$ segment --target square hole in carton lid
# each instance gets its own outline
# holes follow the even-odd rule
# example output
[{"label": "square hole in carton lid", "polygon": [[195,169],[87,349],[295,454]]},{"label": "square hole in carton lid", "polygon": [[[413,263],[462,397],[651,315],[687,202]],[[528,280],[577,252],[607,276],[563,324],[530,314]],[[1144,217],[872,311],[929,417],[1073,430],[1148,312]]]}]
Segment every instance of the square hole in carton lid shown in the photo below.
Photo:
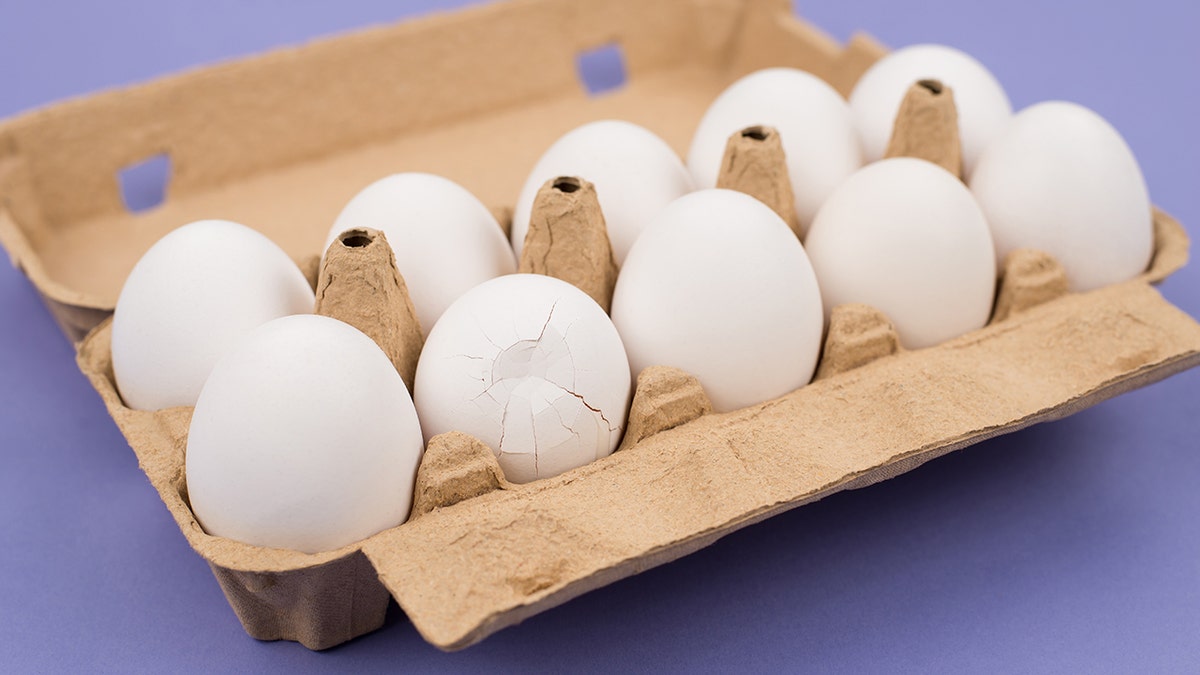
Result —
[{"label": "square hole in carton lid", "polygon": [[626,83],[627,77],[623,52],[619,44],[612,43],[581,52],[576,55],[576,66],[579,79],[589,95],[595,96],[621,88]]},{"label": "square hole in carton lid", "polygon": [[118,171],[118,179],[123,202],[127,210],[136,213],[151,209],[165,202],[167,185],[171,174],[171,161],[169,155],[160,153],[129,165]]}]

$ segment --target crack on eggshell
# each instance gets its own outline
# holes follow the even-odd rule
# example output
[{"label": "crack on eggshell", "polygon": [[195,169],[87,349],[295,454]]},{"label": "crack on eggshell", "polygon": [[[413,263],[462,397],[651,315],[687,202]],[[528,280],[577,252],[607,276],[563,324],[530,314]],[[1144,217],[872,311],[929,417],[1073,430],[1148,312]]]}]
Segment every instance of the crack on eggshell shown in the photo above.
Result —
[{"label": "crack on eggshell", "polygon": [[496,385],[494,382],[477,395],[471,399],[472,402],[476,401],[480,398],[486,396],[492,400],[497,406],[504,406],[491,392],[491,388]]},{"label": "crack on eggshell", "polygon": [[571,372],[571,389],[574,389],[577,383],[576,378],[577,371],[576,364],[567,339],[570,330],[575,324],[575,322],[570,322],[564,329],[562,333],[563,343],[569,360],[571,365],[570,374]]},{"label": "crack on eggshell", "polygon": [[[481,408],[485,415],[499,423],[500,431],[496,456],[528,455],[532,450],[533,473],[541,478],[539,439],[539,428],[555,420],[569,436],[558,443],[583,448],[588,435],[568,424],[559,401],[571,400],[577,416],[576,423],[583,419],[594,425],[599,438],[620,431],[620,426],[613,423],[604,412],[575,390],[577,383],[576,362],[566,335],[576,322],[567,324],[560,333],[552,324],[558,304],[555,300],[535,337],[516,340],[504,348],[481,330],[485,338],[498,351],[491,357],[468,354],[454,355],[485,363],[479,382],[487,385],[470,401],[477,402],[486,397],[500,410],[497,421],[494,407],[490,413]],[[528,432],[516,429],[511,414],[521,412],[513,406],[528,405],[530,428]],[[536,408],[539,403],[553,409],[554,417],[543,417]],[[603,456],[608,448],[596,444],[595,457]],[[555,364],[565,359],[570,368],[555,368]],[[496,388],[504,386],[504,394],[497,394]],[[528,444],[529,448],[513,448],[514,444],[523,445]],[[579,406],[592,414],[583,413]]]},{"label": "crack on eggshell", "polygon": [[609,433],[617,431],[601,410],[589,404],[583,396],[569,389],[551,381],[546,381],[555,386],[567,394],[579,400],[585,408],[597,414],[606,424],[609,428]]},{"label": "crack on eggshell", "polygon": [[[550,309],[546,320],[542,327],[542,328],[534,342],[540,344],[551,321],[559,300],[555,300]],[[569,347],[567,350],[569,355]]]},{"label": "crack on eggshell", "polygon": [[533,432],[531,435],[531,439],[533,446],[534,475],[541,479],[541,475],[539,465],[539,456],[537,444],[537,422],[531,406],[530,407],[530,419],[531,429]]},{"label": "crack on eggshell", "polygon": [[[504,448],[504,442],[507,429],[507,418],[509,406],[507,402],[503,405],[501,420],[500,419],[501,434],[498,446],[499,454],[503,455],[506,451]],[[485,390],[489,397],[498,404],[500,403]]]},{"label": "crack on eggshell", "polygon": [[581,439],[579,432],[567,424],[563,418],[561,413],[556,406],[551,406],[559,420],[560,425],[568,432],[577,439]]},{"label": "crack on eggshell", "polygon": [[[504,349],[490,337],[484,327],[482,320],[478,315],[474,317],[479,334],[490,344],[502,353]],[[482,360],[486,358],[481,356],[477,357],[464,354],[460,356],[466,356],[469,358],[477,358]]]}]

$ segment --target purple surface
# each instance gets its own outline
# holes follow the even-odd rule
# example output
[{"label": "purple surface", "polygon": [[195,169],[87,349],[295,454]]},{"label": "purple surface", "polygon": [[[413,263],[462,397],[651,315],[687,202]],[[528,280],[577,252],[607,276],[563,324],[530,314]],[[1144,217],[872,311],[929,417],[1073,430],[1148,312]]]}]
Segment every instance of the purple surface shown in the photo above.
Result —
[{"label": "purple surface", "polygon": [[[73,363],[73,353],[22,274],[0,266],[0,671],[348,670],[609,669],[890,671],[952,670],[1162,672],[1200,669],[1200,371],[1192,371],[1076,415],[974,446],[878,486],[838,495],[743,530],[694,555],[587,595],[449,656],[425,644],[395,607],[381,631],[324,653],[312,653],[295,643],[260,643],[245,636],[204,562],[190,551],[99,400]],[[1049,98],[1068,98],[1094,108],[1121,130],[1141,161],[1154,201],[1199,233],[1200,95],[1196,83],[1200,15],[1190,2],[968,2],[856,0],[805,4],[800,12],[841,39],[862,28],[893,46],[934,40],[965,48],[993,68],[1018,108]],[[75,95],[213,61],[465,2],[215,2],[0,3],[0,117]],[[1200,316],[1200,265],[1191,265],[1164,283],[1163,294],[1193,316]]]}]

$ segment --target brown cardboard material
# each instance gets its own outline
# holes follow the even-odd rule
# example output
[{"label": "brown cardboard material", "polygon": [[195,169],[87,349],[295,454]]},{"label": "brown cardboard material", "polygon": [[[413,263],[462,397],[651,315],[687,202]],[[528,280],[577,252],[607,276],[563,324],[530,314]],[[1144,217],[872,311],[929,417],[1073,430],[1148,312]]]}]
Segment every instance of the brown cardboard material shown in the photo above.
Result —
[{"label": "brown cardboard material", "polygon": [[323,256],[319,254],[314,254],[297,261],[297,265],[313,290],[316,291],[318,284]]},{"label": "brown cardboard material", "polygon": [[518,267],[518,272],[548,275],[569,282],[592,297],[608,313],[617,276],[617,269],[606,227],[594,185],[582,178],[563,176],[548,180],[539,190],[535,197]]},{"label": "brown cardboard material", "polygon": [[649,366],[637,376],[635,392],[621,445],[618,450],[626,449],[651,436],[687,423],[713,411],[711,403],[699,382],[695,377],[679,369],[665,366]]},{"label": "brown cardboard material", "polygon": [[328,247],[317,282],[314,313],[338,319],[359,329],[373,339],[388,356],[411,393],[417,364],[424,340],[420,324],[405,282],[396,265],[394,253],[383,232],[368,228],[357,228],[341,233]]},{"label": "brown cardboard material", "polygon": [[834,307],[831,312],[830,321],[822,354],[813,380],[819,380],[858,368],[874,360],[895,354],[901,351],[898,333],[889,319],[879,310],[864,304],[854,303]]},{"label": "brown cardboard material", "polygon": [[1067,294],[1069,289],[1065,270],[1053,257],[1040,251],[1029,249],[1016,249],[1006,257],[1001,274],[1000,288],[993,311],[992,322],[1002,321],[1012,315]]},{"label": "brown cardboard material", "polygon": [[447,507],[482,495],[493,490],[515,488],[505,478],[494,453],[486,444],[470,435],[458,432],[448,432],[432,437],[427,447],[417,474],[414,501],[410,519],[414,519],[441,507]]},{"label": "brown cardboard material", "polygon": [[898,111],[886,152],[885,157],[915,157],[938,164],[957,177],[962,178],[962,161],[957,112],[952,88],[937,80],[927,79],[917,81],[908,88]]},{"label": "brown cardboard material", "polygon": [[[1189,241],[1178,223],[1156,211],[1156,252],[1150,269],[1138,279],[1092,292],[1045,298],[1017,290],[1022,265],[1007,272],[998,296],[1011,308],[985,328],[924,351],[891,350],[884,318],[868,309],[836,309],[819,380],[783,397],[728,414],[708,414],[703,392],[685,372],[650,369],[640,377],[625,445],[607,458],[556,477],[520,486],[508,485],[475,440],[461,435],[435,438],[421,467],[414,519],[353,545],[316,555],[255,547],[204,534],[189,509],[183,468],[190,408],[138,412],[124,407],[112,382],[109,323],[101,323],[79,344],[78,359],[189,543],[208,562],[248,633],[260,639],[291,639],[321,650],[379,626],[391,594],[425,638],[444,649],[457,649],[594,588],[687,554],[736,529],[843,489],[863,487],[980,440],[1073,412],[1200,363],[1200,325],[1165,301],[1151,286],[1186,262]],[[77,339],[109,312],[127,270],[155,239],[184,222],[217,214],[264,230],[297,260],[313,260],[338,209],[365,184],[397,170],[421,170],[447,175],[501,210],[510,205],[537,156],[551,140],[584,121],[614,117],[645,125],[682,151],[711,98],[753,68],[785,64],[811,70],[845,93],[883,49],[863,35],[842,47],[810,25],[794,20],[785,0],[614,0],[580,4],[561,0],[519,0],[327,40],[70,102],[0,124],[0,237],[14,261],[29,275],[70,336]],[[113,175],[121,166],[165,150],[173,160],[173,181],[163,206],[136,216],[123,211]],[[589,100],[574,77],[574,54],[615,41],[624,51],[630,82],[617,92]],[[340,77],[351,62],[358,77]]]},{"label": "brown cardboard material", "polygon": [[799,239],[804,237],[795,207],[794,196],[787,168],[785,155],[780,136],[777,130],[768,126],[751,126],[734,133],[728,139],[717,180],[717,187],[741,191],[759,200],[771,208],[786,222]]},{"label": "brown cardboard material", "polygon": [[513,207],[503,206],[494,206],[489,210],[497,221],[506,238],[511,238],[511,231],[513,214],[514,210]]},{"label": "brown cardboard material", "polygon": [[277,572],[241,571],[209,564],[227,599],[250,636],[260,640],[289,640],[298,642],[313,650],[327,649],[377,629],[384,624],[390,596],[381,584],[371,563],[358,550],[326,563]]}]

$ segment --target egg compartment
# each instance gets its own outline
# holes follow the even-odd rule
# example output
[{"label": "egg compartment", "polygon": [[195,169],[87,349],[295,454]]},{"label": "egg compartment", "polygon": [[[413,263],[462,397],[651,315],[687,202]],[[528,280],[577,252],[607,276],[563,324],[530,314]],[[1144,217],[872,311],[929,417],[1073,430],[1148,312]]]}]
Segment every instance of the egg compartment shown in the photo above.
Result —
[{"label": "egg compartment", "polygon": [[996,317],[989,326],[929,349],[904,352],[884,315],[864,305],[836,307],[815,382],[782,397],[731,413],[713,414],[697,381],[681,371],[656,366],[640,374],[624,443],[614,455],[561,475],[523,485],[508,484],[488,447],[465,434],[445,434],[432,439],[418,474],[413,515],[408,522],[336,551],[312,555],[246,545],[203,533],[188,505],[183,471],[190,407],[149,412],[126,409],[115,388],[110,355],[111,321],[105,321],[80,344],[79,362],[138,456],[139,462],[193,548],[207,560],[247,632],[258,639],[293,639],[315,650],[330,647],[381,626],[390,592],[425,639],[444,649],[457,649],[583,593],[690,553],[741,527],[845,489],[861,488],[910,470],[931,459],[993,436],[1061,417],[1200,363],[1200,325],[1165,301],[1151,285],[1186,263],[1188,239],[1177,222],[1160,212],[1155,217],[1157,247],[1152,267],[1138,279],[1088,293],[1067,295],[1062,271],[1051,257],[1031,251],[1011,257],[998,293]]},{"label": "egg compartment", "polygon": [[[190,408],[148,412],[125,409],[112,382],[109,323],[101,323],[79,346],[78,359],[187,539],[211,567],[247,632],[258,639],[293,639],[319,650],[381,626],[390,594],[429,642],[454,650],[591,589],[687,554],[745,525],[843,489],[863,487],[980,440],[1067,414],[1200,363],[1200,325],[1168,303],[1150,286],[1187,261],[1187,237],[1176,222],[1157,213],[1155,262],[1140,279],[1083,294],[1062,295],[1053,261],[1034,254],[1012,260],[999,293],[993,324],[929,350],[901,351],[885,316],[862,306],[837,309],[815,382],[781,398],[727,414],[707,414],[703,392],[684,372],[655,369],[640,377],[624,445],[612,456],[556,477],[516,487],[506,482],[486,448],[462,435],[438,436],[425,452],[411,521],[337,551],[311,555],[244,545],[203,534],[188,506],[182,468]],[[215,215],[254,224],[297,259],[311,261],[337,211],[361,186],[395,171],[421,170],[442,174],[464,185],[488,204],[508,204],[545,141],[588,120],[615,117],[645,125],[681,151],[710,100],[738,76],[765,66],[792,65],[816,73],[844,93],[883,50],[863,35],[842,46],[791,15],[786,0],[610,0],[586,4],[558,0],[517,0],[338,37],[61,104],[0,123],[0,238],[73,340],[107,316],[127,271],[152,242],[183,222]],[[136,215],[123,209],[115,175],[128,164],[164,154],[173,166],[164,204]],[[621,50],[629,80],[617,90],[589,98],[576,75],[578,56],[602,46]]]},{"label": "egg compartment", "polygon": [[326,649],[382,626],[390,597],[357,543],[334,551],[312,554],[251,546],[205,533],[190,510],[185,479],[184,455],[193,407],[176,407],[152,412],[126,408],[117,391],[111,363],[111,319],[106,319],[80,346],[76,360],[97,390],[138,458],[138,462],[194,550],[207,560],[230,604],[248,633],[259,640],[294,640],[312,649]]}]

